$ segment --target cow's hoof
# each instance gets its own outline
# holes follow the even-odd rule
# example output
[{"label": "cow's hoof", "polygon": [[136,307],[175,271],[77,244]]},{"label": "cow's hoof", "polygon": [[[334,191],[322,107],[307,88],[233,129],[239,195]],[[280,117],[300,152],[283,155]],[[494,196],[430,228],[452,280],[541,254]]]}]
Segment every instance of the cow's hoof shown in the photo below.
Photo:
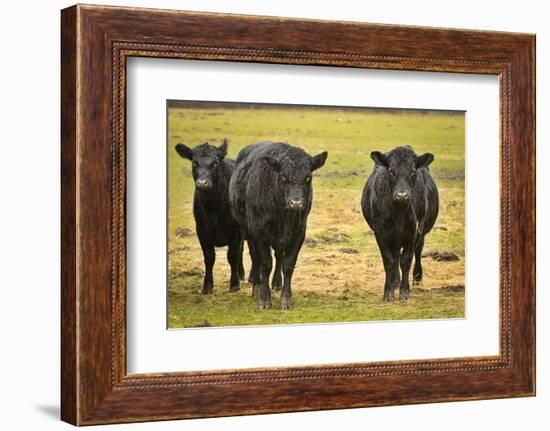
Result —
[{"label": "cow's hoof", "polygon": [[282,286],[280,285],[274,285],[276,284],[272,285],[272,290],[276,292],[280,292],[282,288]]},{"label": "cow's hoof", "polygon": [[406,291],[400,291],[400,300],[407,300],[411,298],[411,294],[410,290]]},{"label": "cow's hoof", "polygon": [[413,278],[413,283],[418,284],[420,284],[422,281],[422,275],[414,275]]},{"label": "cow's hoof", "polygon": [[230,285],[230,289],[228,290],[232,293],[237,292],[240,290],[240,285],[238,284],[236,285]]},{"label": "cow's hoof", "polygon": [[284,310],[288,310],[292,308],[292,302],[290,297],[281,297],[281,309]]},{"label": "cow's hoof", "polygon": [[213,288],[211,287],[204,287],[202,290],[202,294],[209,295],[207,294],[212,294],[213,292]]},{"label": "cow's hoof", "polygon": [[271,302],[272,301],[261,301],[260,299],[259,304],[259,309],[261,310],[270,309],[272,305]]},{"label": "cow's hoof", "polygon": [[384,293],[384,301],[391,302],[395,301],[395,296],[394,292],[389,292],[391,293]]}]

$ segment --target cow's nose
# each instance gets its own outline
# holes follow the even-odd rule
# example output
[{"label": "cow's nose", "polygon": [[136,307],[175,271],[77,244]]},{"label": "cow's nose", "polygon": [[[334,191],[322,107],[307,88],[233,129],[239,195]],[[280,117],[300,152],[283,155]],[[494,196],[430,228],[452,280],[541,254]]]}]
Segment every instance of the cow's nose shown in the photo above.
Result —
[{"label": "cow's nose", "polygon": [[409,195],[408,192],[396,192],[395,195],[396,200],[402,201],[406,201],[409,199]]},{"label": "cow's nose", "polygon": [[205,179],[197,179],[196,182],[196,187],[200,189],[203,189],[208,187],[209,185],[209,181]]},{"label": "cow's nose", "polygon": [[291,209],[302,209],[303,205],[303,199],[299,198],[291,198],[289,201],[289,205]]}]

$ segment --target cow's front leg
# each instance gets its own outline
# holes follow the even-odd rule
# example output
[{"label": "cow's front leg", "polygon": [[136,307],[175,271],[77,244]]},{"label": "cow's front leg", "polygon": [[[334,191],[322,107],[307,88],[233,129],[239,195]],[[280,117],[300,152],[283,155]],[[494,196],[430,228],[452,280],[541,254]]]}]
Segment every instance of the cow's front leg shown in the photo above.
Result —
[{"label": "cow's front leg", "polygon": [[400,261],[400,265],[402,273],[400,288],[400,299],[405,300],[409,299],[411,295],[410,289],[409,278],[409,273],[412,262],[413,255],[414,251],[413,247],[414,245],[414,241],[410,241],[409,243],[405,245],[401,254]]},{"label": "cow's front leg", "polygon": [[269,246],[264,240],[256,240],[253,245],[255,257],[256,255],[255,265],[257,265],[257,276],[253,288],[258,298],[258,305],[260,309],[266,309],[271,308],[271,291],[269,287],[269,278],[272,267],[272,259]]},{"label": "cow's front leg", "polygon": [[229,244],[227,254],[227,258],[231,269],[230,288],[230,292],[235,292],[240,290],[240,277],[239,275],[240,267],[242,264],[242,244],[239,237]]},{"label": "cow's front leg", "polygon": [[422,266],[422,253],[424,245],[424,236],[422,236],[419,241],[416,247],[415,252],[415,262],[413,272],[413,282],[418,283],[422,282],[423,273]]},{"label": "cow's front leg", "polygon": [[255,295],[254,285],[259,283],[257,267],[258,266],[256,261],[257,257],[254,252],[253,245],[253,240],[249,238],[247,242],[249,253],[251,260],[251,268],[249,273],[248,282],[249,286],[252,290],[252,296],[256,296]]},{"label": "cow's front leg", "polygon": [[292,296],[291,287],[292,277],[300,250],[304,240],[305,236],[302,236],[299,241],[286,249],[282,257],[282,269],[284,277],[284,281],[281,296],[281,309],[286,310],[292,308],[291,294]]},{"label": "cow's front leg", "polygon": [[279,250],[275,250],[275,268],[272,279],[272,290],[275,291],[281,291],[282,285],[282,254]]},{"label": "cow's front leg", "polygon": [[400,284],[399,258],[399,251],[393,251],[391,254],[389,268],[386,272],[386,283],[384,295],[384,299],[387,301],[395,301],[395,292]]},{"label": "cow's front leg", "polygon": [[240,246],[239,263],[239,277],[240,281],[244,281],[245,279],[245,271],[243,262],[244,242],[241,238],[240,242]]},{"label": "cow's front leg", "polygon": [[260,276],[259,269],[261,265],[258,254],[255,251],[252,238],[247,240],[251,261],[251,268],[249,274],[248,282],[251,289],[251,293],[252,297],[258,297],[259,288],[260,284]]},{"label": "cow's front leg", "polygon": [[296,261],[296,256],[290,256],[286,255],[283,257],[282,268],[284,277],[284,281],[282,290],[281,295],[281,309],[286,310],[290,309],[292,307],[291,292],[291,283]]},{"label": "cow's front leg", "polygon": [[391,242],[386,238],[376,233],[375,230],[375,235],[382,257],[385,274],[384,294],[383,299],[390,302],[395,300],[395,291],[400,282],[399,267],[399,251],[396,246],[393,246]]},{"label": "cow's front leg", "polygon": [[203,254],[205,268],[205,272],[204,276],[202,294],[208,294],[212,293],[214,281],[213,280],[213,268],[215,261],[215,250],[214,246],[212,246],[202,241],[201,242],[201,246]]}]

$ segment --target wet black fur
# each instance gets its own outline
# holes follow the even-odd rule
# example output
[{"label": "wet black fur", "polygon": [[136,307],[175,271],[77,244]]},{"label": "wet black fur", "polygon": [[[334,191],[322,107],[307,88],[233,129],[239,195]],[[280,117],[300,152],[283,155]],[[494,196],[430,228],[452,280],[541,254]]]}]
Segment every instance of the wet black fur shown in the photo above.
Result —
[{"label": "wet black fur", "polygon": [[[243,239],[240,227],[231,214],[229,203],[229,185],[231,176],[235,167],[235,160],[225,158],[227,152],[227,141],[225,140],[218,148],[205,143],[191,149],[183,144],[176,145],[175,149],[182,158],[189,159],[192,163],[192,171],[195,184],[193,207],[197,235],[202,249],[205,267],[205,272],[202,292],[207,294],[212,292],[214,283],[212,271],[215,260],[215,247],[228,246],[227,258],[231,268],[230,291],[237,291],[240,287],[239,279],[244,279],[244,271],[242,260]],[[196,184],[201,181],[209,185],[201,189]]]},{"label": "wet black fur", "polygon": [[[396,148],[385,154],[375,151],[371,153],[375,166],[365,185],[361,200],[363,214],[368,224],[374,232],[383,260],[386,277],[384,292],[384,300],[391,301],[395,299],[395,289],[400,285],[400,299],[410,298],[409,272],[414,253],[415,259],[413,278],[416,283],[422,281],[422,269],[421,258],[425,236],[432,228],[437,218],[439,207],[439,200],[437,187],[430,173],[428,166],[433,160],[433,154],[427,153],[418,157],[410,146]],[[409,195],[408,201],[398,201],[399,195]],[[403,275],[400,281],[400,267]]]},{"label": "wet black fur", "polygon": [[[243,228],[248,242],[252,260],[251,274],[254,294],[257,295],[260,308],[267,308],[271,306],[271,292],[269,288],[269,278],[272,268],[271,248],[276,256],[276,268],[272,285],[276,286],[281,284],[281,269],[284,276],[281,298],[281,308],[286,309],[291,307],[291,281],[297,258],[305,237],[307,218],[311,208],[312,200],[311,176],[313,171],[324,165],[327,155],[326,151],[312,158],[302,149],[281,143],[263,142],[245,147],[239,154],[235,171],[230,182],[230,200],[232,213]],[[300,202],[301,209],[292,209],[293,202]]]}]

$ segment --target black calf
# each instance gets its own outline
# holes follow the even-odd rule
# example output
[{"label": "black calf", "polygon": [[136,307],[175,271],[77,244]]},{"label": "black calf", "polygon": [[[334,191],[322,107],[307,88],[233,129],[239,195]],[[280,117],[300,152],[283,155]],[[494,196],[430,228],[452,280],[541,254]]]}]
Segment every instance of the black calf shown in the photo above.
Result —
[{"label": "black calf", "polygon": [[242,262],[242,255],[243,241],[240,227],[230,212],[228,191],[230,179],[235,166],[235,161],[225,158],[227,151],[227,139],[217,148],[206,143],[191,149],[180,143],[175,148],[180,156],[192,161],[192,172],[195,183],[193,210],[198,238],[203,252],[205,267],[205,274],[202,292],[206,294],[211,293],[213,289],[213,276],[212,272],[215,259],[215,247],[228,246],[227,258],[231,268],[230,291],[238,291],[240,287],[239,279],[244,279],[244,270]]},{"label": "black calf", "polygon": [[273,282],[274,289],[281,284],[281,269],[284,276],[281,298],[281,308],[286,309],[291,308],[291,280],[299,252],[305,237],[307,218],[311,208],[312,198],[312,172],[324,165],[327,157],[327,151],[313,157],[301,149],[282,143],[263,142],[245,147],[238,155],[236,168],[231,180],[229,193],[232,213],[244,229],[250,249],[252,260],[251,276],[258,299],[260,308],[271,308],[271,293],[268,282],[272,267],[271,248],[275,252],[276,266]]},{"label": "black calf", "polygon": [[[394,290],[400,285],[400,299],[408,299],[410,295],[409,272],[413,255],[415,255],[415,265],[413,271],[413,279],[417,282],[422,281],[422,272],[421,257],[425,236],[432,228],[437,218],[439,204],[438,191],[428,167],[435,157],[429,153],[417,157],[410,146],[396,148],[385,154],[375,151],[370,154],[375,163],[375,167],[364,188],[361,202],[363,214],[368,224],[374,232],[382,256],[386,277],[384,292],[384,300],[392,302],[395,298]],[[399,269],[403,272],[401,281]]]}]

